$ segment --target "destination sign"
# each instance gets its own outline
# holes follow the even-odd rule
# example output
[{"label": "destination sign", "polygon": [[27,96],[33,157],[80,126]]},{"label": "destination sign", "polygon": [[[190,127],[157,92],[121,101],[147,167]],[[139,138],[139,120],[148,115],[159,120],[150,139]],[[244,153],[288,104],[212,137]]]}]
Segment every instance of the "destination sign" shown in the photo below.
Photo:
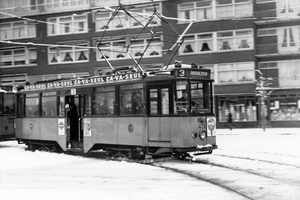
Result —
[{"label": "destination sign", "polygon": [[174,72],[174,76],[178,78],[179,77],[185,78],[200,79],[210,79],[210,70],[208,69],[175,69]]},{"label": "destination sign", "polygon": [[142,73],[140,72],[136,72],[134,73],[129,73],[116,75],[95,77],[83,78],[68,80],[57,81],[53,82],[36,84],[30,85],[26,85],[24,88],[25,91],[41,90],[52,89],[69,87],[82,86],[94,85],[107,83],[124,81],[129,80],[138,80],[142,78]]}]

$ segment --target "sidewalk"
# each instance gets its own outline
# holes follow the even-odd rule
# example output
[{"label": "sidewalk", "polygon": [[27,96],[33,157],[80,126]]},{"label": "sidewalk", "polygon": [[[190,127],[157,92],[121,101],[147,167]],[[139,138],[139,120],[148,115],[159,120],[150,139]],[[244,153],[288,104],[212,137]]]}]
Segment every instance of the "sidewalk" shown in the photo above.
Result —
[{"label": "sidewalk", "polygon": [[245,135],[252,134],[299,134],[300,136],[300,128],[266,128],[264,132],[263,128],[249,128],[239,129],[235,129],[229,130],[228,128],[226,129],[217,129],[216,131],[216,135],[238,135],[247,134]]}]

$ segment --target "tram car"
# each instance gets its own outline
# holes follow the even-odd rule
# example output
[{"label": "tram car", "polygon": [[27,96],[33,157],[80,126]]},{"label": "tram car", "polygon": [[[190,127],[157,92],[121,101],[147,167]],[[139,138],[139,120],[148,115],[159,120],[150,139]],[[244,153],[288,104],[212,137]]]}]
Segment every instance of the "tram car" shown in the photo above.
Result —
[{"label": "tram car", "polygon": [[16,111],[15,113],[16,107],[16,95],[12,90],[12,86],[0,86],[0,141],[14,140],[15,136],[15,119]]},{"label": "tram car", "polygon": [[53,151],[79,151],[86,153],[93,151],[105,151],[108,156],[120,155],[130,158],[136,158],[164,154],[168,154],[181,158],[186,157],[192,153],[210,153],[217,148],[216,141],[216,121],[213,106],[213,81],[210,77],[210,69],[193,68],[189,65],[183,65],[179,68],[171,65],[161,70],[146,72],[131,68],[127,70],[117,70],[110,74],[99,76],[41,82],[31,85],[26,85],[18,91],[17,99],[18,107],[16,122],[17,127],[16,136],[18,140],[24,142],[30,150],[42,148],[47,148]]}]

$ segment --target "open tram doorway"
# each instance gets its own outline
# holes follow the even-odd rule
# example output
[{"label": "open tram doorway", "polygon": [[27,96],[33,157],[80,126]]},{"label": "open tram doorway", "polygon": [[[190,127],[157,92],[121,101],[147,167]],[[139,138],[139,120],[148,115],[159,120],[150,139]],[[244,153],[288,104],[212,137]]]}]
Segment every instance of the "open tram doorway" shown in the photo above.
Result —
[{"label": "open tram doorway", "polygon": [[66,119],[68,127],[67,132],[67,147],[70,148],[82,149],[83,147],[83,134],[82,121],[83,103],[82,99],[83,99],[82,95],[76,95],[74,96],[66,96],[65,102],[66,108]]}]

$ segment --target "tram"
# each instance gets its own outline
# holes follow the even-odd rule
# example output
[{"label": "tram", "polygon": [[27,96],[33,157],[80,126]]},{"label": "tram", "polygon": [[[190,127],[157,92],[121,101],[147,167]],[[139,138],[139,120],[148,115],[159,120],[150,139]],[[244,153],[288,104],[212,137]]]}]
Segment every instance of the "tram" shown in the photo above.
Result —
[{"label": "tram", "polygon": [[179,68],[171,65],[161,70],[146,72],[132,68],[117,70],[110,74],[99,76],[71,79],[64,79],[38,83],[26,86],[18,91],[17,99],[18,107],[16,122],[17,127],[16,136],[18,140],[27,144],[30,150],[46,147],[54,151],[80,151],[84,153],[95,151],[105,151],[108,156],[121,155],[130,158],[135,158],[147,155],[171,154],[181,158],[193,153],[210,153],[217,148],[216,141],[216,121],[213,106],[213,81],[210,77],[210,69],[193,68],[189,65],[183,65]]},{"label": "tram", "polygon": [[15,127],[16,129],[15,123],[15,119],[16,111],[15,113],[16,107],[16,95],[12,90],[12,86],[0,86],[0,141],[13,140],[14,140],[15,136]]}]

